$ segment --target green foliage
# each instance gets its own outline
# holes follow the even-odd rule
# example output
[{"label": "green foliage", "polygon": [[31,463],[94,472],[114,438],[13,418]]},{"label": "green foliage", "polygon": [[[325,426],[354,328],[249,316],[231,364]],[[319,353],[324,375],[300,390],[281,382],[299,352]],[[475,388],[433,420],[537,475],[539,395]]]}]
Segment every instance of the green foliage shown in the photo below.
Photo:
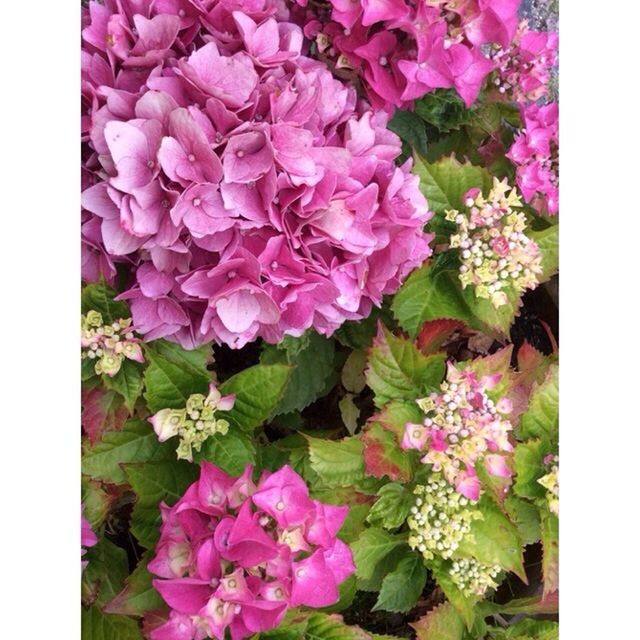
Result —
[{"label": "green foliage", "polygon": [[453,606],[449,603],[445,603],[438,606],[417,621],[411,624],[416,633],[417,640],[462,640],[464,636],[464,623]]},{"label": "green foliage", "polygon": [[120,370],[113,377],[103,374],[102,379],[104,386],[118,393],[124,399],[124,403],[128,410],[132,412],[136,402],[142,393],[144,385],[143,380],[143,367],[141,364],[125,358],[121,364]]},{"label": "green foliage", "polygon": [[414,109],[415,113],[427,122],[435,127],[439,130],[445,132],[455,129],[469,122],[474,115],[474,110],[465,108],[464,103],[455,91],[450,89],[438,89],[428,93],[420,99],[416,101]]},{"label": "green foliage", "polygon": [[109,510],[111,502],[111,498],[104,489],[100,482],[83,475],[81,483],[81,497],[83,508],[83,514],[91,526],[92,530],[97,530],[103,522]]},{"label": "green foliage", "polygon": [[310,462],[312,468],[327,487],[347,486],[357,484],[364,479],[363,447],[361,441],[355,437],[349,437],[339,441],[328,440],[307,436]]},{"label": "green foliage", "polygon": [[107,614],[103,613],[96,605],[89,608],[82,608],[81,627],[81,640],[142,640],[143,637],[135,620],[124,616]]},{"label": "green foliage", "polygon": [[526,442],[517,444],[514,451],[514,467],[516,474],[516,479],[512,490],[518,495],[522,497],[531,499],[540,498],[544,498],[546,494],[545,488],[536,481],[546,473],[543,462],[544,456],[550,452],[547,444],[541,440],[533,439]]},{"label": "green foliage", "polygon": [[415,604],[423,590],[426,582],[427,572],[421,556],[414,552],[408,552],[398,563],[395,569],[386,575],[382,583],[380,593],[373,610],[384,610],[392,612],[405,612],[411,609]]},{"label": "green foliage", "polygon": [[370,351],[366,376],[367,384],[374,391],[376,407],[382,407],[391,400],[400,399],[414,400],[438,388],[444,376],[444,354],[424,355],[407,339],[395,336],[388,330],[384,326],[380,325],[378,334]]},{"label": "green foliage", "polygon": [[545,511],[541,513],[542,533],[543,559],[543,595],[546,596],[557,591],[559,584],[559,525],[558,518],[552,513]]},{"label": "green foliage", "polygon": [[559,264],[559,227],[557,224],[540,231],[529,231],[527,235],[537,243],[541,253],[542,259],[541,263],[543,271],[538,277],[539,282],[544,282],[550,278],[558,272]]},{"label": "green foliage", "polygon": [[207,438],[202,447],[201,451],[197,456],[197,461],[205,459],[221,468],[230,475],[240,475],[247,464],[255,464],[256,458],[256,451],[254,443],[248,435],[232,428],[227,434],[216,434]]},{"label": "green foliage", "polygon": [[387,126],[390,130],[394,131],[408,147],[423,155],[427,154],[427,136],[424,119],[420,117],[415,112],[397,110],[389,122]]},{"label": "green foliage", "polygon": [[259,364],[242,371],[225,381],[219,388],[222,395],[235,394],[235,402],[232,410],[225,413],[224,417],[234,426],[247,431],[251,431],[261,425],[272,415],[283,396],[291,374],[291,367],[283,364]]},{"label": "green foliage", "polygon": [[169,443],[160,444],[149,422],[138,420],[130,420],[124,426],[122,430],[105,434],[101,441],[96,444],[85,449],[81,464],[82,472],[93,478],[116,484],[122,484],[126,479],[121,465],[128,463],[138,463],[169,459],[176,456],[173,449]]},{"label": "green foliage", "polygon": [[271,345],[266,345],[261,356],[261,363],[266,364],[282,364],[292,366],[292,371],[282,397],[274,411],[275,415],[301,410],[320,397],[334,385],[329,384],[333,377],[335,383],[334,359],[335,345],[333,339],[328,339],[313,332],[296,341],[302,343],[298,349],[284,349],[279,346]]},{"label": "green foliage", "polygon": [[553,443],[558,441],[559,411],[558,364],[551,364],[542,383],[534,385],[531,395],[528,409],[522,416],[519,434],[521,438],[541,438]]},{"label": "green foliage", "polygon": [[358,580],[358,588],[365,591],[378,591],[381,587],[384,576],[396,565],[400,557],[406,553],[409,549],[404,537],[392,534],[377,528],[372,527],[364,530],[359,538],[351,546],[356,567],[356,576]]},{"label": "green foliage", "polygon": [[83,600],[88,604],[104,605],[115,596],[122,587],[124,581],[128,574],[128,565],[126,551],[103,537],[98,542],[95,546],[89,548],[83,557],[88,563],[82,574],[82,588]]},{"label": "green foliage", "polygon": [[116,320],[129,318],[130,314],[128,306],[125,302],[119,301],[113,301],[116,294],[115,290],[103,283],[95,283],[84,286],[81,293],[81,310],[83,315],[92,310],[100,312],[105,323],[111,323]]},{"label": "green foliage", "polygon": [[393,481],[384,485],[378,492],[378,498],[372,507],[367,517],[367,521],[374,526],[379,526],[385,529],[392,530],[399,528],[405,521],[415,500],[415,496],[402,485]]},{"label": "green foliage", "polygon": [[366,474],[379,478],[387,477],[391,480],[408,482],[411,478],[413,468],[411,456],[399,447],[395,437],[390,431],[386,431],[380,424],[372,421],[360,437],[364,446],[363,455]]},{"label": "green foliage", "polygon": [[184,407],[189,396],[195,393],[201,393],[206,394],[211,377],[205,366],[210,349],[206,346],[189,351],[182,349],[179,345],[162,340],[156,340],[145,348],[145,356],[149,363],[144,374],[145,391],[144,396],[148,407],[153,414],[164,408],[171,408],[176,409]]}]

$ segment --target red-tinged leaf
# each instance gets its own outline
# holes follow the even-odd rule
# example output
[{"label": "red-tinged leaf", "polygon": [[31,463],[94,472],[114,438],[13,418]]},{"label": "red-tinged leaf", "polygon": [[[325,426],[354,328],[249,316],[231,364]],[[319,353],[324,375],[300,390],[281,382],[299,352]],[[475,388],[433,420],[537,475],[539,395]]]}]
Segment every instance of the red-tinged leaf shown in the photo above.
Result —
[{"label": "red-tinged leaf", "polygon": [[548,512],[543,512],[541,520],[542,526],[543,564],[543,599],[545,599],[551,594],[558,591],[559,585],[559,549],[558,526],[558,519],[555,515]]},{"label": "red-tinged leaf", "polygon": [[418,640],[459,640],[463,637],[465,629],[464,622],[455,609],[450,603],[446,602],[438,606],[417,621],[409,624],[416,632],[416,636]]},{"label": "red-tinged leaf", "polygon": [[543,373],[547,366],[548,366],[549,358],[532,346],[526,339],[522,344],[517,353],[517,360],[518,370],[521,372],[537,372],[541,370]]},{"label": "red-tinged leaf", "polygon": [[428,355],[435,353],[439,350],[446,340],[450,338],[454,332],[464,329],[465,324],[458,320],[445,318],[443,319],[433,320],[424,322],[418,333],[417,340],[417,346],[423,354]]},{"label": "red-tinged leaf", "polygon": [[393,433],[399,446],[403,436],[406,422],[412,422],[417,423],[423,420],[423,414],[415,402],[409,401],[391,401],[380,411],[372,416],[371,421],[378,423],[387,431]]},{"label": "red-tinged leaf", "polygon": [[166,606],[153,611],[146,612],[142,620],[142,631],[144,638],[149,639],[152,631],[166,622],[169,616],[169,610]]},{"label": "red-tinged leaf", "polygon": [[81,424],[92,445],[99,441],[104,433],[121,429],[129,414],[120,395],[113,391],[98,386],[91,389],[83,389],[81,398],[82,404]]},{"label": "red-tinged leaf", "polygon": [[542,598],[538,595],[516,599],[503,604],[486,601],[480,604],[479,607],[483,616],[491,615],[495,613],[510,615],[553,615],[558,613],[559,609],[559,595],[557,591]]},{"label": "red-tinged leaf", "polygon": [[408,482],[411,476],[411,461],[407,453],[400,449],[392,433],[385,430],[377,423],[370,423],[366,430],[361,434],[361,439],[364,446],[363,455],[366,474],[377,478],[381,478],[386,475],[392,480]]}]

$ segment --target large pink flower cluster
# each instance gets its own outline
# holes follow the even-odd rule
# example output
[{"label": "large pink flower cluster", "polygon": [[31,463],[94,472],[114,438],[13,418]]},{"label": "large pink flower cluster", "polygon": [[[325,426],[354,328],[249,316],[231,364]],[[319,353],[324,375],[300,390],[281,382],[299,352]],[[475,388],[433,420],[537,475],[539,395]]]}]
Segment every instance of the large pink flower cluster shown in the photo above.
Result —
[{"label": "large pink flower cluster", "polygon": [[338,584],[355,571],[350,548],[335,536],[347,515],[347,507],[330,505],[311,499],[303,479],[286,465],[274,473],[264,472],[257,486],[252,483],[250,465],[239,478],[229,476],[210,463],[202,462],[200,477],[173,507],[161,506],[163,523],[155,557],[149,564],[149,570],[159,576],[153,583],[171,609],[169,620],[151,632],[152,640],[201,640],[210,637],[222,640],[228,627],[232,640],[241,639],[278,625],[289,606],[325,607],[339,600]]},{"label": "large pink flower cluster", "polygon": [[[306,36],[315,40],[319,56],[330,61],[338,73],[354,73],[361,78],[370,100],[374,106],[389,110],[403,106],[437,88],[454,88],[468,106],[476,99],[483,81],[496,65],[483,52],[483,45],[495,44],[505,49],[509,47],[518,25],[517,11],[520,0],[329,0],[331,7],[330,13],[318,8],[317,3],[309,3],[302,20]],[[296,0],[299,4],[307,6],[307,0]]]},{"label": "large pink flower cluster", "polygon": [[324,64],[300,54],[304,38],[300,27],[281,19],[287,13],[276,0],[105,0],[104,4],[91,1],[84,17],[82,64],[84,158],[83,226],[85,278],[114,277],[116,262],[135,272],[135,281],[123,297],[129,300],[136,329],[148,340],[166,336],[188,348],[213,339],[238,348],[259,336],[275,343],[285,334],[300,335],[310,327],[329,335],[346,320],[365,317],[384,295],[395,291],[405,276],[431,253],[423,226],[430,214],[408,162],[399,168],[393,163],[401,151],[400,139],[386,128],[387,114],[372,112],[351,87],[334,78]]},{"label": "large pink flower cluster", "polygon": [[542,105],[533,103],[520,108],[524,128],[517,136],[507,155],[516,165],[516,182],[525,199],[541,213],[549,215],[557,215],[559,208],[559,151],[558,106],[557,101]]}]

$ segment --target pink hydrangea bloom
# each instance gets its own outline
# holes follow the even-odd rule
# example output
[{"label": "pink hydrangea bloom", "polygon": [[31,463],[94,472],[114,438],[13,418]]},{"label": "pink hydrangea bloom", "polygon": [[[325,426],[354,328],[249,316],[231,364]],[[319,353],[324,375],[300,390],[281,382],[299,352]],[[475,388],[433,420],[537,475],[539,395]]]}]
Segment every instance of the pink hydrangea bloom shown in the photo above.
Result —
[{"label": "pink hydrangea bloom", "polygon": [[559,138],[558,105],[555,101],[544,105],[532,104],[521,107],[521,116],[524,126],[522,130],[517,136],[507,155],[516,164],[516,182],[525,199],[541,213],[551,215],[557,214],[559,209],[559,184],[558,165],[559,161],[558,150]]},{"label": "pink hydrangea bloom", "polygon": [[418,404],[425,413],[424,424],[407,423],[401,445],[404,449],[416,449],[425,453],[421,461],[432,466],[433,472],[441,472],[446,480],[461,494],[471,500],[478,500],[480,493],[480,483],[475,470],[476,461],[482,460],[489,475],[508,478],[513,475],[504,456],[514,449],[508,438],[513,426],[505,417],[513,409],[507,398],[495,403],[485,394],[499,381],[500,375],[488,376],[479,379],[470,367],[460,371],[452,364],[448,363],[446,380],[441,384],[441,392],[419,400]]},{"label": "pink hydrangea bloom", "polygon": [[[87,550],[87,547],[91,547],[98,543],[97,536],[93,531],[89,522],[84,516],[83,512],[84,506],[81,504],[81,556],[84,556]],[[83,570],[89,562],[87,561],[82,561],[81,564]]]},{"label": "pink hydrangea bloom", "polygon": [[129,301],[135,325],[147,340],[163,337],[190,348],[212,339],[238,348],[259,336],[274,343],[285,334],[300,335],[310,327],[329,335],[346,320],[365,318],[384,295],[396,291],[404,277],[430,255],[430,236],[422,231],[430,213],[408,162],[399,167],[393,162],[401,153],[400,138],[385,128],[388,118],[357,98],[355,89],[334,78],[324,64],[302,55],[303,33],[297,25],[284,20],[279,1],[267,0],[246,5],[215,0],[144,2],[105,0],[104,5],[92,1],[84,15],[82,70],[84,162],[83,201],[84,278],[113,277],[116,262],[130,270],[131,287],[121,296]]},{"label": "pink hydrangea bloom", "polygon": [[515,36],[508,48],[497,46],[491,51],[491,58],[496,66],[496,76],[493,82],[501,94],[519,103],[534,102],[547,97],[549,93],[549,83],[551,72],[557,61],[558,34],[554,32],[536,31],[529,29],[527,21],[523,20],[519,25]]},{"label": "pink hydrangea bloom", "polygon": [[201,640],[208,637],[223,640],[227,628],[233,640],[240,640],[278,625],[288,608],[297,606],[326,607],[338,601],[338,585],[355,571],[350,548],[335,536],[347,515],[347,507],[324,504],[311,498],[304,480],[287,465],[274,473],[265,471],[256,486],[251,480],[252,467],[248,466],[240,477],[232,477],[206,461],[201,463],[200,477],[172,507],[161,505],[163,523],[155,557],[149,564],[149,570],[159,577],[152,582],[171,609],[169,619],[151,632],[151,640]]},{"label": "pink hydrangea bloom", "polygon": [[484,80],[495,65],[484,53],[484,45],[493,44],[502,48],[508,47],[516,31],[519,0],[431,0],[424,2],[409,0],[331,0],[331,15],[304,0],[296,0],[307,9],[292,12],[298,22],[304,25],[305,35],[315,41],[315,50],[320,58],[330,62],[338,74],[360,77],[372,105],[390,111],[409,106],[412,100],[438,88],[454,88],[468,106],[475,101]]}]

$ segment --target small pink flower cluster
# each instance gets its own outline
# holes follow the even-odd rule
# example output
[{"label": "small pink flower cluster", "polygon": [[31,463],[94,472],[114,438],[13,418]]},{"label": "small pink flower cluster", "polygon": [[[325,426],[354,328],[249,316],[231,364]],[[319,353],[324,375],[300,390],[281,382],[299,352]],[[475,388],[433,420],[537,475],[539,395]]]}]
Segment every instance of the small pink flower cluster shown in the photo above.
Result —
[{"label": "small pink flower cluster", "polygon": [[441,393],[433,393],[428,397],[416,401],[426,415],[422,424],[407,423],[401,445],[404,449],[415,449],[427,452],[421,460],[424,464],[431,464],[434,472],[441,472],[446,480],[461,494],[471,500],[478,500],[480,495],[480,483],[474,466],[478,460],[482,460],[489,475],[508,478],[512,473],[503,456],[514,449],[508,438],[513,426],[503,416],[513,411],[511,402],[504,398],[495,403],[485,394],[500,380],[500,373],[478,379],[471,367],[460,371],[452,364],[448,363],[446,380],[441,384]]},{"label": "small pink flower cluster", "polygon": [[[454,88],[468,106],[475,101],[485,78],[495,65],[483,52],[484,45],[495,44],[507,50],[516,31],[519,0],[386,0],[330,0],[331,14],[311,3],[298,21],[304,24],[305,35],[315,41],[318,55],[332,64],[339,74],[355,74],[362,80],[371,103],[376,107],[392,111],[394,107],[401,107],[437,88]],[[307,6],[307,0],[297,0],[298,4]]]},{"label": "small pink flower cluster", "polygon": [[259,336],[276,343],[285,334],[300,335],[310,327],[329,335],[346,320],[365,318],[384,295],[395,292],[404,277],[430,255],[430,236],[421,231],[430,214],[409,161],[398,168],[393,162],[401,153],[400,139],[386,128],[387,114],[375,113],[321,63],[302,55],[303,33],[294,23],[275,20],[285,14],[276,0],[259,0],[249,3],[219,0],[107,0],[90,4],[83,14],[82,87],[84,109],[83,210],[84,278],[114,278],[116,261],[128,267],[136,281],[122,297],[129,300],[136,328],[148,340],[165,337],[189,348],[213,339],[238,348]]},{"label": "small pink flower cluster", "polygon": [[347,507],[327,504],[311,499],[303,479],[287,465],[274,473],[264,472],[256,487],[251,480],[252,467],[248,466],[239,478],[231,477],[210,463],[202,461],[200,479],[192,484],[173,507],[161,506],[163,524],[154,559],[149,564],[149,570],[159,576],[153,583],[172,610],[168,621],[151,632],[152,640],[200,640],[211,637],[222,640],[228,627],[232,640],[239,640],[261,631],[277,626],[290,606],[326,607],[339,601],[338,585],[355,571],[350,548],[335,536],[347,515]]},{"label": "small pink flower cluster", "polygon": [[507,155],[516,164],[516,182],[526,201],[543,214],[554,215],[559,211],[559,153],[558,102],[551,102],[545,105],[531,104],[521,107],[521,117],[525,127],[517,136]]},{"label": "small pink flower cluster", "polygon": [[557,32],[536,31],[529,29],[527,20],[522,20],[519,25],[514,38],[508,48],[496,47],[492,50],[490,56],[494,63],[496,68],[494,83],[499,92],[506,97],[520,103],[534,102],[547,97],[549,90],[549,84],[552,69],[556,63],[558,43],[558,36]]},{"label": "small pink flower cluster", "polygon": [[[85,555],[87,547],[91,547],[98,543],[97,536],[93,531],[90,524],[83,514],[84,506],[81,504],[81,557]],[[82,570],[86,567],[89,561],[82,561],[81,564]]]}]

